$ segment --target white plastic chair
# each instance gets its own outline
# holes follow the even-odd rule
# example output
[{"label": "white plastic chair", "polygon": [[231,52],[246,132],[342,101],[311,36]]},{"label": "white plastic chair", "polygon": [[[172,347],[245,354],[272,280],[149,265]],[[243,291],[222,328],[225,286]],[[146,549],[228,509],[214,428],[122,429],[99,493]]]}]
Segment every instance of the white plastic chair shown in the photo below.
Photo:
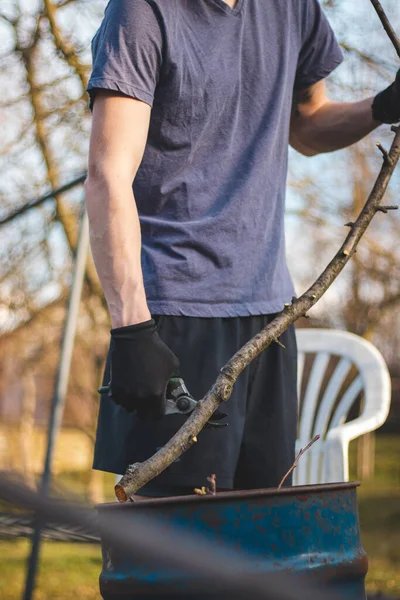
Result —
[{"label": "white plastic chair", "polygon": [[[298,439],[296,443],[297,452],[306,446],[315,435],[320,434],[322,438],[315,443],[301,459],[294,473],[294,484],[299,485],[345,481],[349,480],[348,453],[349,441],[376,429],[384,423],[389,413],[391,397],[391,382],[387,366],[381,354],[371,343],[356,335],[347,332],[324,329],[297,329],[296,334],[299,354],[298,361],[298,379],[299,401],[301,390],[305,388],[301,404]],[[357,418],[346,422],[350,409],[363,391],[364,397],[361,413]],[[306,354],[316,354],[306,385],[303,384],[303,374]],[[332,356],[340,357],[324,389],[322,388],[326,375],[326,371]],[[359,373],[339,397],[344,384],[354,364]]]}]

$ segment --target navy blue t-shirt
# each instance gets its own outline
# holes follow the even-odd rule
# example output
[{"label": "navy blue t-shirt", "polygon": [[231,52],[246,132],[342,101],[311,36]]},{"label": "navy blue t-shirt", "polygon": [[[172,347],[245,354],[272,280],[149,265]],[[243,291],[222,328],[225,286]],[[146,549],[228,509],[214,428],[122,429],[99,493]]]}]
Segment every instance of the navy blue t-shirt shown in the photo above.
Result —
[{"label": "navy blue t-shirt", "polygon": [[342,53],[317,0],[239,0],[233,10],[222,0],[110,0],[103,21],[93,40],[93,71],[88,87],[92,102],[98,88],[118,91],[152,105],[150,128],[144,156],[133,185],[142,228],[142,265],[149,309],[154,314],[224,317],[274,313],[281,310],[294,292],[285,257],[284,216],[290,118],[294,88],[302,89],[326,77],[342,60]]}]

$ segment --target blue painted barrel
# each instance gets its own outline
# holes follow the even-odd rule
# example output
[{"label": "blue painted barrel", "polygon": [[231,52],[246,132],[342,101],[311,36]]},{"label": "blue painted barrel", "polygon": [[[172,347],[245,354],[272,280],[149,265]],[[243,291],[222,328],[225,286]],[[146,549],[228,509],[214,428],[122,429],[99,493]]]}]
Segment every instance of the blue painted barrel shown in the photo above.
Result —
[{"label": "blue painted barrel", "polygon": [[[259,577],[274,572],[297,574],[313,582],[323,582],[324,589],[335,591],[342,600],[365,600],[365,578],[367,571],[367,558],[361,544],[356,490],[357,482],[287,488],[280,490],[257,490],[222,493],[207,497],[191,496],[148,500],[135,503],[99,505],[98,510],[104,518],[109,510],[124,513],[129,528],[129,516],[137,517],[137,511],[156,520],[161,528],[174,526],[203,536],[219,546],[228,545],[234,553],[241,557],[254,557],[251,571]],[[112,546],[103,542],[103,566],[100,578],[100,590],[104,600],[165,600],[175,598],[193,600],[199,596],[178,593],[184,588],[185,574],[174,571],[169,573],[143,561],[135,562]]]}]

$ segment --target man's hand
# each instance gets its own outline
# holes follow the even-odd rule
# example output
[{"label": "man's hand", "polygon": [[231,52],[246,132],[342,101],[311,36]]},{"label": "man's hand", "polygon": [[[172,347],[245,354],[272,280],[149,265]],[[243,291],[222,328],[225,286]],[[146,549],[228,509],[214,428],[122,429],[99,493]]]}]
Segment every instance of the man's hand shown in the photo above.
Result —
[{"label": "man's hand", "polygon": [[383,123],[390,124],[400,122],[400,69],[393,84],[377,95],[374,99],[372,106],[372,110],[374,119]]},{"label": "man's hand", "polygon": [[168,382],[172,376],[178,375],[179,363],[177,358],[159,337],[154,319],[141,324],[111,329],[110,357],[111,361],[111,377],[110,390],[113,401],[122,406],[129,412],[136,412],[139,417],[161,418],[165,411],[165,395]]}]

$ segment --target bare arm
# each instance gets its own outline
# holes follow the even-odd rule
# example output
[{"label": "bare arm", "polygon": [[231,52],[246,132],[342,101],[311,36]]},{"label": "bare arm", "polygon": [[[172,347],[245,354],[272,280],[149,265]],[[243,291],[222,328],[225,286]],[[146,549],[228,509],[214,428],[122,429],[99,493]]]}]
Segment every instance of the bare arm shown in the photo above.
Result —
[{"label": "bare arm", "polygon": [[290,132],[290,142],[291,146],[306,156],[310,156],[342,149],[359,141],[382,123],[373,119],[372,112],[373,98],[352,103],[334,102],[327,99],[325,81],[320,81],[309,88],[295,92],[294,96]]},{"label": "bare arm", "polygon": [[151,319],[146,300],[140,259],[141,251],[141,236],[139,220],[132,188],[132,184],[142,158],[147,138],[150,115],[150,106],[134,99],[99,91],[94,104],[89,156],[88,177],[85,184],[86,204],[89,218],[91,246],[94,260],[109,308],[113,328],[136,324]]}]

